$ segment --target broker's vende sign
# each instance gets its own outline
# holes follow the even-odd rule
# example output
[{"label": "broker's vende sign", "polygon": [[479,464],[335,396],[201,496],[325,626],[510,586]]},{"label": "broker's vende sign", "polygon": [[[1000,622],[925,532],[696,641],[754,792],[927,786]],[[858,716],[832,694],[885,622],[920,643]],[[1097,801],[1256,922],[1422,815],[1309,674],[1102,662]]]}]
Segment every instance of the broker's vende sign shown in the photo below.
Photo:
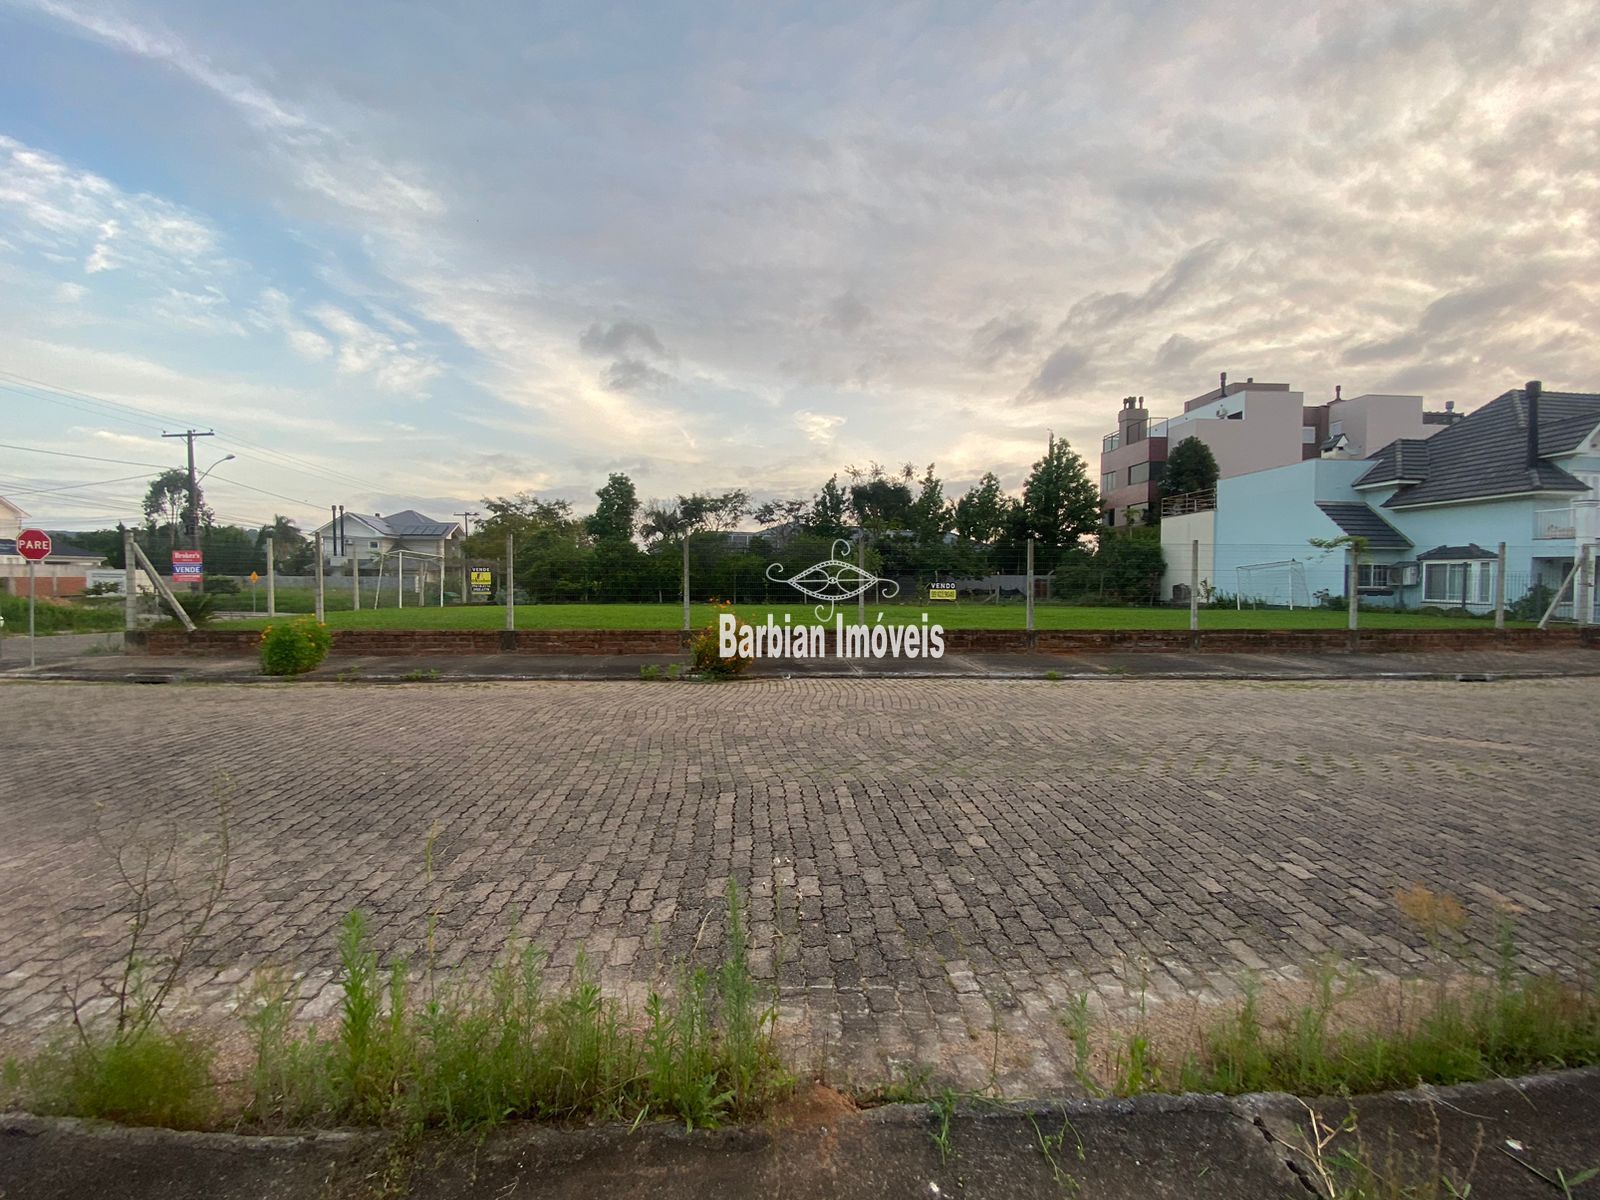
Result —
[{"label": "broker's vende sign", "polygon": [[185,577],[193,578],[203,576],[203,559],[201,550],[175,549],[172,553],[172,573],[174,578]]}]

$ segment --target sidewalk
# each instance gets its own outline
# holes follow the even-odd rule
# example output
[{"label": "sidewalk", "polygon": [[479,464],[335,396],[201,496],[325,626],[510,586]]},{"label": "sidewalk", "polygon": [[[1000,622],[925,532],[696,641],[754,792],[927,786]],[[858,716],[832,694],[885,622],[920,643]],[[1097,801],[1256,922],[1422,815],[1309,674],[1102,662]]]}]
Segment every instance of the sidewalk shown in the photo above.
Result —
[{"label": "sidewalk", "polygon": [[[1102,680],[1133,679],[1266,680],[1430,680],[1542,678],[1600,675],[1600,654],[1585,650],[1473,651],[1397,653],[1279,654],[1137,652],[1057,654],[951,653],[938,660],[761,660],[745,678],[942,678]],[[534,680],[640,680],[642,669],[655,667],[664,681],[672,665],[687,670],[686,655],[532,655],[502,654],[408,656],[334,655],[303,679],[326,682],[472,682]],[[103,652],[76,657],[42,657],[38,667],[27,668],[25,650],[19,661],[9,642],[0,678],[141,683],[266,682],[253,659],[130,655]]]},{"label": "sidewalk", "polygon": [[288,1200],[377,1194],[423,1200],[520,1195],[677,1200],[782,1196],[802,1200],[866,1196],[887,1200],[950,1196],[1028,1200],[1080,1195],[1108,1200],[1263,1200],[1324,1194],[1310,1180],[1350,1180],[1342,1155],[1360,1152],[1369,1166],[1409,1195],[1464,1195],[1535,1200],[1560,1194],[1556,1181],[1600,1164],[1600,1072],[1591,1069],[1488,1083],[1311,1102],[1329,1127],[1353,1111],[1355,1132],[1343,1132],[1320,1156],[1310,1152],[1309,1108],[1294,1096],[1143,1096],[1128,1100],[957,1104],[939,1145],[940,1119],[936,1106],[898,1105],[861,1112],[827,1089],[807,1088],[764,1125],[687,1133],[677,1126],[557,1128],[513,1124],[479,1138],[427,1135],[411,1143],[369,1130],[272,1137],[174,1133],[14,1115],[0,1116],[0,1194],[44,1200],[92,1195],[102,1200],[230,1200],[267,1196]]}]

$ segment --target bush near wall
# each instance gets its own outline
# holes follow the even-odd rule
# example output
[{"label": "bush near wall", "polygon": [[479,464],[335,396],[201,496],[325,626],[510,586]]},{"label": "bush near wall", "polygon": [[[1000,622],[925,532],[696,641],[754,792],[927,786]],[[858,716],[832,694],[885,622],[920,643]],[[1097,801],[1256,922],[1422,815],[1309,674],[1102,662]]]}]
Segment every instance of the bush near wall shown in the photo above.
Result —
[{"label": "bush near wall", "polygon": [[286,676],[301,674],[312,670],[322,662],[331,647],[332,636],[326,625],[302,619],[268,626],[262,633],[260,653],[262,672],[269,675]]}]

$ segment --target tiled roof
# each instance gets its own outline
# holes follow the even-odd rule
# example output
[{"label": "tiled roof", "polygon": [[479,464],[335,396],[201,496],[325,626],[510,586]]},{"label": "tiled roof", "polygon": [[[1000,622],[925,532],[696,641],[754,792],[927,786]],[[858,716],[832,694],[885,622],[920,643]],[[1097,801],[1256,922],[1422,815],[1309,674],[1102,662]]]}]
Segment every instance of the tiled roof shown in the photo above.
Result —
[{"label": "tiled roof", "polygon": [[381,518],[389,533],[402,537],[446,537],[457,528],[456,523],[435,521],[414,510],[403,510]]},{"label": "tiled roof", "polygon": [[1464,546],[1439,546],[1417,555],[1417,561],[1422,562],[1434,560],[1449,560],[1453,561],[1483,559],[1497,559],[1497,554],[1472,543]]},{"label": "tiled roof", "polygon": [[[1509,391],[1426,440],[1399,439],[1372,456],[1373,466],[1354,483],[1356,488],[1385,484],[1401,485],[1381,506],[1390,509],[1536,492],[1583,492],[1586,486],[1555,463],[1542,458],[1535,466],[1527,463],[1527,398],[1521,389]],[[1538,451],[1542,456],[1572,452],[1600,423],[1600,394],[1544,392],[1539,401]]]},{"label": "tiled roof", "polygon": [[1318,501],[1316,506],[1347,535],[1365,538],[1370,549],[1407,549],[1413,543],[1364,502],[1331,502]]}]

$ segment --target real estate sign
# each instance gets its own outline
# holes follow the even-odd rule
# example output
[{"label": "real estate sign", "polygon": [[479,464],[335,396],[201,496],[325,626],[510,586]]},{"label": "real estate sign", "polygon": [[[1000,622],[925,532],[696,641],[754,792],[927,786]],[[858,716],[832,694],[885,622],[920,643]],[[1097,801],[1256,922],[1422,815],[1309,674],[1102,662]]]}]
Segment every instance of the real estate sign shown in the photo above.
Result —
[{"label": "real estate sign", "polygon": [[175,549],[172,553],[172,574],[174,578],[200,578],[203,574],[203,559],[201,550]]},{"label": "real estate sign", "polygon": [[492,594],[493,586],[492,570],[488,568],[475,568],[470,568],[470,594],[475,597],[487,597]]}]

